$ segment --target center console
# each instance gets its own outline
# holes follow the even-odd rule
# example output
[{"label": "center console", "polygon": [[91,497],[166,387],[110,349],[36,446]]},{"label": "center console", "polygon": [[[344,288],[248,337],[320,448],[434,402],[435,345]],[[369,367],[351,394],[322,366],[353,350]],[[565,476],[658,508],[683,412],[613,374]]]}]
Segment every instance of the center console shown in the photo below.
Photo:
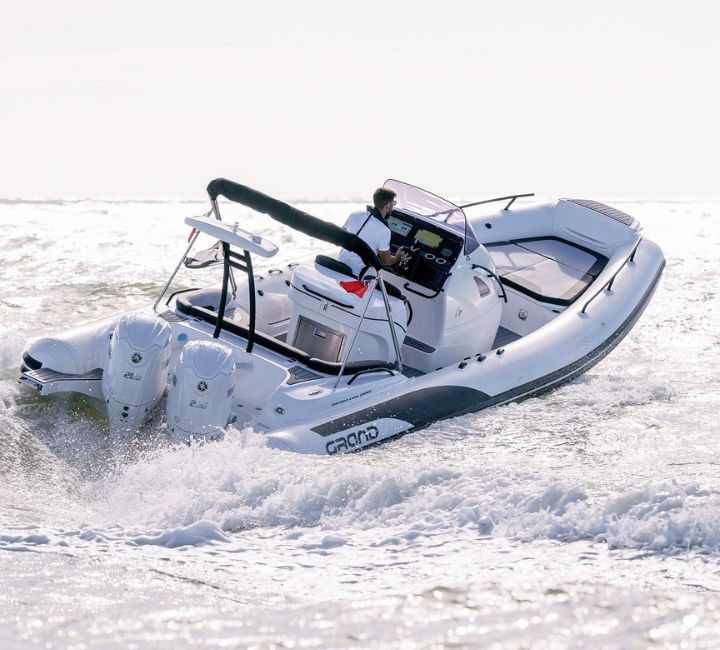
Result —
[{"label": "center console", "polygon": [[406,266],[396,265],[392,270],[395,275],[405,278],[428,289],[439,292],[442,288],[463,247],[463,243],[461,237],[438,226],[395,209],[387,218],[386,222],[391,232],[391,253],[403,246],[411,257]]}]

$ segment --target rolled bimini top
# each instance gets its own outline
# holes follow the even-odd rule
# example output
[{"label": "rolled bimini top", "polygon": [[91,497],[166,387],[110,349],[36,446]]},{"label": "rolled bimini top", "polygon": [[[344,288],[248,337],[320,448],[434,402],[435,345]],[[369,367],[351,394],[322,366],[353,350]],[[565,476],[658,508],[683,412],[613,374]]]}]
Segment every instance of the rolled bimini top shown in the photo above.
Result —
[{"label": "rolled bimini top", "polygon": [[357,254],[365,264],[379,271],[382,265],[377,255],[364,240],[352,233],[346,231],[338,226],[318,218],[246,186],[219,177],[208,184],[207,193],[214,202],[219,195],[246,206],[258,212],[266,214],[275,220],[297,231],[338,246]]}]

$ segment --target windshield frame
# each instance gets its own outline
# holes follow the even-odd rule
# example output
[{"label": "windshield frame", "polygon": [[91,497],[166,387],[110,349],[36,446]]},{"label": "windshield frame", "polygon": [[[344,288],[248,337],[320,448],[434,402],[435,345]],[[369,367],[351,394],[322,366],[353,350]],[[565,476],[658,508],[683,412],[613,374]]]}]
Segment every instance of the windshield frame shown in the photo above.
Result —
[{"label": "windshield frame", "polygon": [[412,213],[462,235],[464,255],[468,255],[480,247],[480,243],[462,208],[440,196],[416,186],[394,179],[387,179],[383,186],[396,192],[396,208]]}]

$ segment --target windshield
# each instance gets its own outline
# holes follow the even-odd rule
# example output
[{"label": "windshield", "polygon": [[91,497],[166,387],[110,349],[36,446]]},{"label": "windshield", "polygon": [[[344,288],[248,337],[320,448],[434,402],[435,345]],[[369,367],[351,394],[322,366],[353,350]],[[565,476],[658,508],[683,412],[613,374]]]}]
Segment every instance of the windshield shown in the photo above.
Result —
[{"label": "windshield", "polygon": [[477,238],[462,209],[446,200],[436,195],[419,188],[394,179],[388,179],[383,186],[391,189],[397,193],[397,208],[407,210],[426,218],[442,224],[457,232],[463,237],[465,254],[470,254],[480,246]]}]

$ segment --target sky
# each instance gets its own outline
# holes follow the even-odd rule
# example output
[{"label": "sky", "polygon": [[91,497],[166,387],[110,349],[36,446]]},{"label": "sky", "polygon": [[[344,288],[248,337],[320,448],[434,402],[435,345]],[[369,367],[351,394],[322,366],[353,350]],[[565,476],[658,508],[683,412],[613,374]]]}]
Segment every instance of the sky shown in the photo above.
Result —
[{"label": "sky", "polygon": [[245,2],[240,0],[0,1],[0,198],[85,197],[150,197],[203,198],[208,180],[223,176],[284,199],[364,199],[387,178],[398,178],[448,197],[485,197],[532,191],[541,196],[610,197],[720,197],[720,3],[710,1],[612,0],[596,3],[561,0],[534,2],[390,0],[352,3],[324,0]]}]

